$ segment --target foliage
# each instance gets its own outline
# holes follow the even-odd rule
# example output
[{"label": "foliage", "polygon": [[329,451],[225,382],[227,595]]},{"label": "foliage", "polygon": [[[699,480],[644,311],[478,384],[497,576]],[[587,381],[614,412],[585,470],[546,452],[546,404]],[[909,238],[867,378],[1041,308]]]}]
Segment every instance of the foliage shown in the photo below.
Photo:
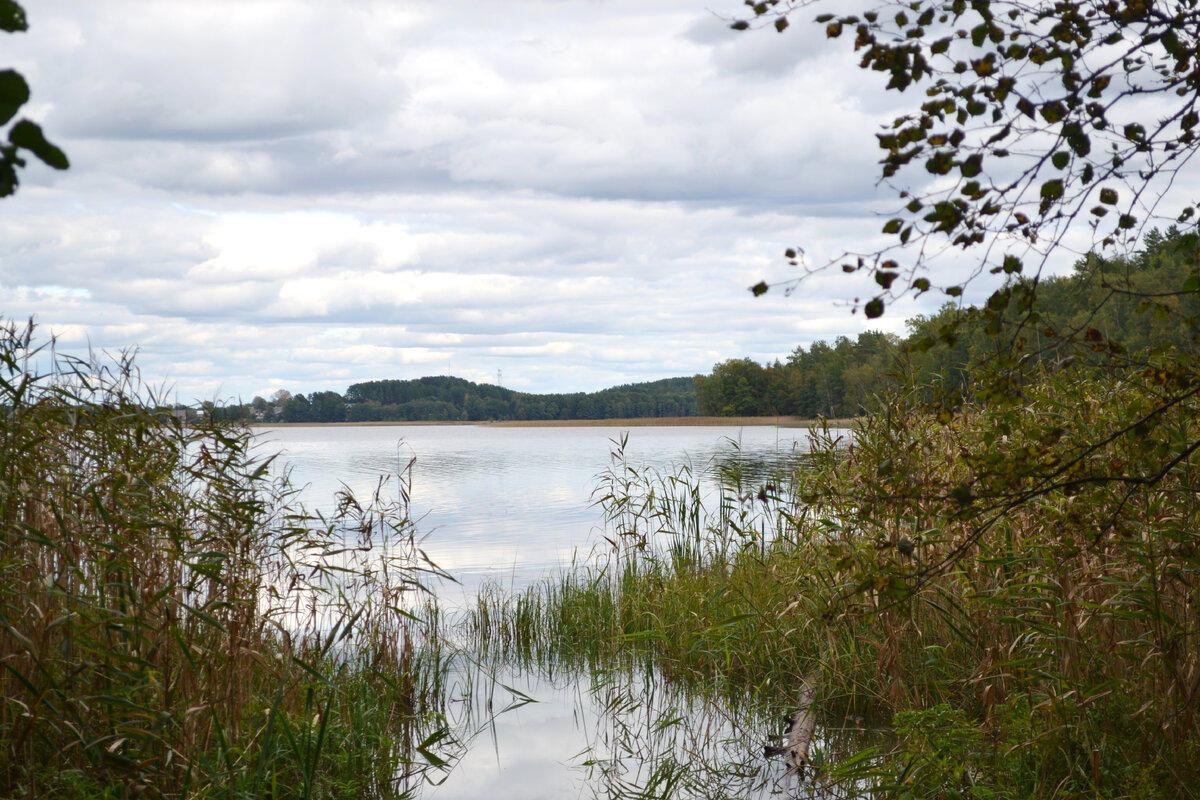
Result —
[{"label": "foliage", "polygon": [[647,418],[695,416],[698,411],[693,379],[683,377],[619,386],[591,393],[553,394],[529,394],[454,377],[427,377],[411,380],[378,380],[352,384],[343,396],[331,391],[287,396],[271,407],[261,397],[249,404],[211,409],[220,419],[297,422],[444,421],[543,420]]},{"label": "foliage", "polygon": [[[600,486],[612,540],[621,555],[603,574],[575,574],[522,601],[529,623],[501,639],[583,656],[602,664],[630,650],[652,654],[655,669],[672,680],[717,682],[729,693],[762,696],[786,709],[798,675],[816,677],[823,723],[836,731],[846,714],[890,718],[900,734],[894,746],[868,752],[824,751],[827,767],[818,781],[860,788],[873,796],[1013,798],[1091,796],[1157,798],[1194,796],[1200,775],[1200,535],[1200,466],[1192,453],[1163,465],[1163,458],[1200,434],[1200,401],[1193,395],[1160,412],[1161,423],[1136,437],[1114,436],[1134,417],[1158,406],[1161,388],[1154,376],[1112,378],[1084,363],[1030,377],[1021,410],[969,401],[946,423],[927,413],[918,390],[891,400],[857,422],[852,439],[828,429],[814,431],[814,448],[786,492],[781,483],[737,490],[732,501],[710,505],[686,471],[665,476],[620,462]],[[1022,466],[1004,482],[992,468],[998,460]],[[508,631],[505,620],[491,619],[490,631]],[[1058,462],[1052,442],[1070,458]]]},{"label": "foliage", "polygon": [[812,419],[822,416],[829,418],[846,418],[862,413],[873,395],[890,388],[900,345],[896,337],[878,332],[864,332],[855,341],[841,335],[831,344],[818,340],[806,351],[803,346],[797,347],[784,363],[777,362],[763,366],[749,359],[728,360],[714,366],[711,376],[696,375],[695,382],[701,413],[715,416],[786,415]]},{"label": "foliage", "polygon": [[[33,327],[5,324],[0,332],[0,796],[256,797],[395,796],[394,781],[405,773],[426,700],[424,671],[433,668],[414,644],[413,592],[424,567],[403,507],[381,493],[370,506],[343,495],[331,516],[310,515],[297,505],[286,481],[276,480],[246,431],[202,419],[186,426],[148,398],[129,359],[96,363],[47,354],[34,340]],[[50,359],[51,373],[35,372]]]},{"label": "foliage", "polygon": [[[966,347],[966,367],[951,364],[939,383],[923,386],[930,411],[944,424],[970,399],[1000,413],[1028,406],[1030,386],[1062,364],[1083,361],[1095,370],[1063,374],[1090,381],[1103,369],[1103,386],[1137,386],[1145,402],[1122,404],[1129,415],[1098,439],[1080,439],[1091,431],[1047,424],[1025,452],[999,448],[972,463],[973,475],[959,489],[970,514],[975,488],[1015,486],[1003,507],[1014,511],[1063,485],[1063,475],[1123,438],[1135,450],[1148,440],[1157,442],[1154,459],[1137,461],[1140,474],[1090,472],[1087,481],[1108,483],[1131,498],[1147,496],[1200,446],[1194,431],[1177,427],[1176,413],[1200,387],[1195,333],[1200,320],[1195,207],[1168,195],[1180,171],[1197,151],[1200,114],[1200,5],[1186,2],[887,0],[864,9],[833,8],[815,18],[829,39],[845,40],[858,55],[860,68],[883,76],[886,89],[912,98],[907,110],[878,132],[881,180],[897,193],[898,206],[881,227],[889,243],[875,252],[837,258],[845,272],[872,275],[875,295],[860,306],[867,317],[878,317],[893,298],[940,289],[957,304],[967,283],[987,274],[990,294],[978,308],[948,311],[913,343],[915,353]],[[1044,268],[1069,239],[1090,229],[1091,251],[1075,283],[1084,287],[1088,305],[1070,319],[1059,314]],[[810,0],[747,0],[753,14],[732,24],[738,30],[771,23],[781,33]],[[1169,272],[1145,257],[1137,276],[1122,269],[1140,234],[1163,217],[1189,228],[1145,236],[1146,248],[1176,264]],[[947,285],[934,287],[939,257],[953,268]],[[804,254],[793,248],[785,254],[798,267]],[[1113,336],[1116,332],[1141,346],[1137,351]],[[1131,305],[1142,320],[1123,319]],[[920,498],[930,487],[913,486]]]},{"label": "foliage", "polygon": [[374,381],[352,385],[346,392],[347,402],[362,404],[351,406],[350,419],[519,420],[587,419],[683,416],[696,415],[696,402],[691,378],[677,378],[615,387],[592,393],[550,394],[532,394],[513,391],[502,387],[477,384],[457,378],[426,377],[416,380]]},{"label": "foliage", "polygon": [[[19,183],[18,168],[24,168],[27,164],[20,151],[27,151],[52,168],[60,170],[67,169],[70,163],[62,150],[46,139],[40,126],[27,119],[20,119],[9,128],[6,143],[0,144],[0,197],[11,196],[16,190]],[[30,98],[30,88],[22,75],[14,69],[0,70],[0,126],[7,125]],[[0,30],[10,33],[27,31],[28,25],[24,9],[14,0],[0,0]]]},{"label": "foliage", "polygon": [[[1033,274],[1078,218],[1087,218],[1101,246],[1130,243],[1158,198],[1197,147],[1200,12],[1191,1],[1164,5],[1145,2],[1002,2],[954,0],[891,1],[861,12],[823,13],[815,18],[830,39],[847,38],[860,58],[860,68],[883,74],[888,91],[913,92],[913,108],[878,134],[882,178],[892,183],[905,176],[926,186],[896,185],[903,207],[882,228],[901,248],[916,255],[907,267],[881,254],[846,265],[849,271],[870,270],[882,291],[864,307],[869,317],[882,313],[884,300],[906,291],[921,293],[933,289],[921,267],[943,243],[957,249],[983,248],[983,256],[971,272],[1025,273],[1025,257],[1035,255]],[[812,4],[805,0],[750,2],[755,19],[773,22],[779,32],[787,28],[789,16]],[[952,298],[961,295],[962,283],[943,288]],[[1178,211],[1180,222],[1194,217],[1194,208]],[[732,26],[744,30],[752,25],[744,19]]]},{"label": "foliage", "polygon": [[1154,228],[1145,237],[1143,249],[1130,256],[1102,257],[1094,252],[1076,262],[1072,275],[1044,278],[1036,283],[1018,276],[1011,281],[1011,290],[1035,296],[1029,309],[1006,308],[994,313],[947,304],[931,317],[917,316],[909,321],[910,334],[902,340],[877,332],[861,333],[855,341],[841,336],[832,344],[821,341],[796,349],[785,362],[761,366],[746,358],[715,365],[712,374],[695,378],[703,414],[730,414],[738,408],[806,417],[844,418],[861,414],[874,400],[906,385],[920,387],[920,397],[937,410],[954,408],[964,400],[1020,401],[1020,388],[1032,374],[1070,364],[1085,364],[1098,374],[1159,372],[1162,385],[1183,392],[1194,384],[1200,293],[1176,294],[1170,287],[1200,285],[1200,255],[1195,234],[1185,234],[1173,225],[1164,232]]}]

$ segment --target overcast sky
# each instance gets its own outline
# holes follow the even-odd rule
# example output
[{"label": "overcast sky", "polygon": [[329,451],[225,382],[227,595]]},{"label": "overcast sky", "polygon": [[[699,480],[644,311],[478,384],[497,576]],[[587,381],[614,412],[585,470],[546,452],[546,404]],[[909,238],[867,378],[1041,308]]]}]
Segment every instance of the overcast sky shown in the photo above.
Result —
[{"label": "overcast sky", "polygon": [[[846,42],[828,43],[805,11],[786,30],[731,31],[728,18],[745,8],[739,0],[505,0],[104,2],[28,1],[29,33],[4,36],[2,66],[20,69],[34,90],[26,111],[72,159],[66,173],[31,165],[16,196],[0,202],[0,314],[18,321],[32,314],[65,352],[135,347],[146,380],[173,387],[182,402],[333,389],[363,380],[451,374],[525,391],[591,391],[616,384],[704,372],[726,358],[783,359],[796,347],[869,327],[849,305],[863,287],[839,274],[812,278],[791,295],[750,296],[747,286],[792,276],[782,251],[799,245],[813,264],[875,245],[892,196],[877,187],[876,131],[913,98],[880,93],[878,75],[859,73]],[[920,303],[899,304],[871,327],[903,333],[905,316],[932,311],[945,297],[931,294]]]}]

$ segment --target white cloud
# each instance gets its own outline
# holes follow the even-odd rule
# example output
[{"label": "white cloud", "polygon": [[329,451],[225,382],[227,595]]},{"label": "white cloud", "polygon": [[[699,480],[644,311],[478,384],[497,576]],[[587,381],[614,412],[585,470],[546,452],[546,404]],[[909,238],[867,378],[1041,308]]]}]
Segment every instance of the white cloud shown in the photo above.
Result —
[{"label": "white cloud", "polygon": [[[315,0],[208,0],[200,4],[47,0],[30,9],[31,32],[6,39],[12,63],[29,77],[34,95],[29,110],[73,159],[63,174],[33,164],[0,218],[0,314],[14,319],[33,314],[66,345],[116,350],[137,345],[143,374],[190,397],[336,389],[360,380],[450,373],[491,382],[502,368],[507,386],[536,391],[573,391],[702,371],[731,357],[783,358],[796,346],[867,328],[849,306],[871,286],[835,273],[811,278],[793,296],[750,297],[748,285],[793,275],[781,252],[799,245],[813,266],[877,246],[890,199],[878,192],[875,131],[903,99],[881,95],[877,76],[854,69],[853,53],[795,14],[788,32],[732,33],[725,18],[745,10],[739,1],[711,7],[688,0],[563,3],[550,0],[326,3]],[[901,331],[905,313],[930,312],[938,301],[925,297],[870,325]]]}]

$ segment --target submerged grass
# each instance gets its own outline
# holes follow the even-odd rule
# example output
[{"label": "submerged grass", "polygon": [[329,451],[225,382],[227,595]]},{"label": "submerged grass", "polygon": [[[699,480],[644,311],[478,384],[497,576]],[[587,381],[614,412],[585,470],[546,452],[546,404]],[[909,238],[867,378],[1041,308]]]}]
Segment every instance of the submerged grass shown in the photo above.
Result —
[{"label": "submerged grass", "polygon": [[230,798],[401,797],[436,763],[412,746],[444,728],[438,711],[443,655],[425,629],[437,621],[414,600],[427,565],[416,546],[402,494],[381,491],[369,505],[343,494],[332,515],[311,514],[298,506],[286,480],[275,480],[245,431],[201,420],[185,425],[158,406],[127,358],[76,360],[54,354],[34,340],[33,327],[6,324],[0,330],[0,797],[215,797]]},{"label": "submerged grass", "polygon": [[[858,424],[850,443],[826,429],[814,431],[813,453],[792,481],[750,489],[734,480],[713,496],[689,470],[663,475],[625,462],[622,441],[597,494],[607,513],[610,556],[604,566],[582,567],[516,596],[483,593],[470,623],[481,645],[523,660],[599,670],[613,664],[650,662],[661,679],[730,698],[753,697],[783,710],[794,703],[800,677],[817,683],[822,722],[835,728],[850,715],[891,723],[897,744],[875,750],[826,751],[824,781],[846,792],[892,797],[1193,797],[1200,791],[1200,486],[1192,452],[1173,458],[1200,433],[1195,397],[1168,410],[1139,437],[1111,436],[1154,405],[1154,386],[1060,373],[1028,388],[1021,409],[973,408],[941,423],[901,398]],[[689,796],[675,784],[652,796]]]}]

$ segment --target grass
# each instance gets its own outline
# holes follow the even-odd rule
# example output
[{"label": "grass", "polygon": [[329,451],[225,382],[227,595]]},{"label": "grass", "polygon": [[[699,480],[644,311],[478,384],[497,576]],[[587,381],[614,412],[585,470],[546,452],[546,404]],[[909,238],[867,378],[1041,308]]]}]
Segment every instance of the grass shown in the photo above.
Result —
[{"label": "grass", "polygon": [[1063,798],[1068,797],[1171,798],[1197,796],[1200,779],[1200,473],[1184,445],[1197,440],[1200,413],[1195,397],[1162,411],[1136,438],[1112,435],[1157,406],[1153,375],[1142,384],[1062,372],[1029,385],[1020,407],[969,407],[943,421],[900,397],[857,424],[852,447],[816,430],[813,454],[786,489],[754,491],[736,481],[707,496],[689,470],[662,475],[617,458],[600,486],[612,556],[603,568],[581,568],[518,596],[484,595],[473,618],[474,634],[483,645],[540,663],[603,665],[648,661],[665,680],[787,709],[799,675],[817,681],[823,724],[836,727],[852,714],[891,723],[897,744],[878,751],[831,751],[824,780],[847,792],[889,797]]},{"label": "grass", "polygon": [[445,658],[426,630],[437,622],[418,600],[422,574],[431,568],[415,545],[402,488],[384,486],[369,504],[344,494],[331,515],[312,514],[297,505],[287,480],[276,480],[245,430],[203,422],[185,427],[160,408],[128,359],[84,361],[57,356],[35,340],[32,325],[0,328],[0,797],[223,797],[401,797],[421,770],[438,766],[412,745],[439,731],[439,682]]},{"label": "grass", "polygon": [[[1024,798],[1165,798],[1196,796],[1200,780],[1200,478],[1191,443],[1200,441],[1200,403],[1194,395],[1163,404],[1154,372],[1122,381],[1066,371],[1024,385],[1020,405],[969,406],[937,416],[902,396],[884,403],[845,439],[830,429],[815,429],[813,450],[791,475],[758,477],[762,466],[736,462],[723,470],[715,490],[695,471],[659,472],[627,461],[622,438],[595,495],[607,518],[605,558],[518,594],[486,589],[456,630],[422,599],[421,580],[430,570],[408,519],[403,475],[364,503],[344,493],[325,516],[300,508],[286,479],[276,479],[245,430],[202,422],[184,427],[159,408],[128,359],[80,361],[57,356],[35,342],[31,326],[0,329],[0,796],[91,798],[411,797],[450,768],[482,724],[447,721],[448,696],[491,696],[495,663],[588,676],[605,712],[607,738],[587,758],[606,796],[717,797],[760,791],[743,755],[772,712],[793,704],[800,676],[819,687],[821,787],[833,796]],[[895,742],[833,735],[856,719],[891,726]],[[473,654],[450,649],[446,641],[466,641]]]}]

